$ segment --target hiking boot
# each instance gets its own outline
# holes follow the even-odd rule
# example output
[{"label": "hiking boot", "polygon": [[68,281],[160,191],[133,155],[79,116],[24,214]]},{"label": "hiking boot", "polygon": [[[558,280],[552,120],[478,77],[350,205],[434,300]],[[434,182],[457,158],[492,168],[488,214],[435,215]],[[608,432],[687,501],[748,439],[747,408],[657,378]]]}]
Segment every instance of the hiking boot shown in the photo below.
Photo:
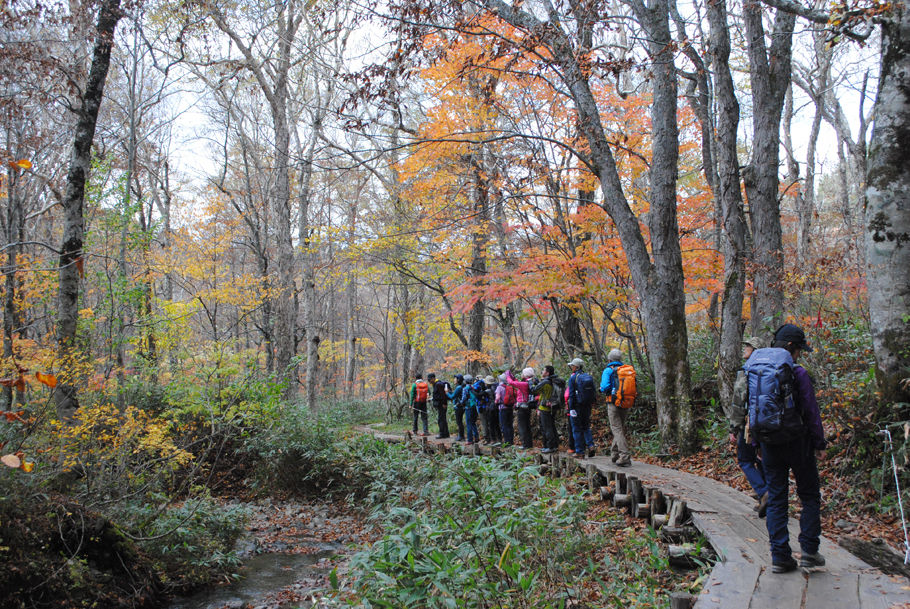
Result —
[{"label": "hiking boot", "polygon": [[631,459],[627,458],[623,459],[621,459],[616,461],[616,465],[620,467],[627,467],[631,466]]},{"label": "hiking boot", "polygon": [[789,558],[783,561],[777,562],[772,561],[772,573],[779,574],[790,572],[796,570],[798,566],[797,562],[790,556]]},{"label": "hiking boot", "polygon": [[570,455],[574,455],[575,451],[571,448],[567,450],[567,454]]},{"label": "hiking boot", "polygon": [[757,510],[757,514],[759,518],[763,518],[766,516],[769,493],[765,492],[762,496],[759,502]]},{"label": "hiking boot", "polygon": [[799,567],[804,570],[809,570],[815,568],[824,566],[826,563],[825,558],[819,553],[811,554],[803,552],[799,561]]},{"label": "hiking boot", "polygon": [[541,455],[542,454],[549,454],[553,452],[553,449],[548,448],[544,448],[540,450]]}]

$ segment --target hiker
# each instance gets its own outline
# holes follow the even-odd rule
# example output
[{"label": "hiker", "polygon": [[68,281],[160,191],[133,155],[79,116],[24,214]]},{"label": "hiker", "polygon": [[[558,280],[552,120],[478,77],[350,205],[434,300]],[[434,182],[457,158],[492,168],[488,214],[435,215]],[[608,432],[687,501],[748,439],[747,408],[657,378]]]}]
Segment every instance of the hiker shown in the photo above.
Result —
[{"label": "hiker", "polygon": [[444,439],[449,437],[447,415],[448,393],[450,387],[448,382],[441,380],[437,380],[434,373],[428,374],[428,381],[431,385],[432,389],[432,400],[434,409],[437,415],[438,434],[436,439]]},{"label": "hiker", "polygon": [[413,433],[417,435],[418,429],[418,418],[422,419],[422,423],[423,431],[419,434],[422,436],[428,436],[428,419],[427,402],[429,395],[429,384],[422,379],[422,374],[418,373],[410,391],[410,400],[413,413]]},{"label": "hiker", "polygon": [[565,433],[567,444],[567,454],[571,456],[575,454],[574,445],[574,432],[572,424],[572,417],[570,416],[569,401],[569,386],[575,375],[575,371],[571,371],[569,377],[569,379],[567,380],[563,398],[565,419]]},{"label": "hiker", "polygon": [[563,381],[555,375],[555,370],[551,364],[544,367],[543,377],[540,381],[530,386],[530,392],[538,398],[538,414],[541,432],[543,439],[543,446],[541,453],[546,454],[558,452],[559,438],[556,427],[554,417],[558,407],[561,406],[563,390]]},{"label": "hiker", "polygon": [[477,376],[472,387],[475,396],[477,401],[477,419],[478,439],[475,443],[482,443],[480,438],[485,436],[487,429],[486,414],[489,407],[487,400],[488,394],[485,380],[482,376]]},{"label": "hiker", "polygon": [[[739,466],[753,490],[757,503],[754,508],[758,513],[759,518],[764,518],[766,514],[768,496],[764,468],[755,448],[746,438],[745,429],[748,386],[745,371],[740,369],[737,373],[733,388],[732,402],[727,409],[727,415],[730,425],[730,432],[729,439],[731,447],[735,447],[737,460]],[[742,357],[745,362],[751,355],[762,343],[760,338],[752,337],[742,342]]]},{"label": "hiker", "polygon": [[480,378],[475,381],[472,375],[465,375],[466,388],[463,394],[467,396],[463,401],[466,420],[466,430],[467,434],[465,443],[466,447],[480,442],[477,425],[479,404],[484,386],[483,382]]},{"label": "hiker", "polygon": [[517,393],[516,404],[518,433],[521,440],[522,448],[527,449],[533,448],[533,444],[531,432],[530,419],[531,401],[529,389],[529,380],[535,376],[535,370],[530,367],[525,367],[522,372],[522,379],[524,380],[519,381],[514,378],[510,369],[506,371],[507,382],[516,389]]},{"label": "hiker", "polygon": [[618,370],[623,367],[621,351],[617,348],[612,348],[608,355],[608,363],[602,374],[600,386],[600,391],[606,395],[609,422],[613,438],[611,445],[611,461],[622,467],[627,467],[631,465],[630,454],[626,437],[625,423],[627,416],[628,408],[617,402],[617,395],[620,385]]},{"label": "hiker", "polygon": [[595,448],[591,426],[591,415],[596,396],[596,390],[592,376],[583,371],[584,362],[579,358],[574,358],[568,365],[574,373],[568,384],[569,392],[568,404],[574,435],[574,458],[583,459],[586,455],[592,458],[595,454]]},{"label": "hiker", "polygon": [[[772,348],[754,350],[744,367],[748,388],[748,410],[750,434],[760,447],[768,493],[766,520],[771,552],[773,573],[783,573],[795,570],[798,566],[806,571],[825,565],[825,558],[818,552],[821,530],[820,507],[821,500],[817,459],[823,458],[826,445],[820,413],[812,381],[807,371],[796,363],[802,352],[812,352],[802,329],[792,324],[784,324],[775,332]],[[801,506],[799,543],[802,553],[798,564],[794,559],[789,544],[788,519],[788,498],[789,474],[792,469]]]},{"label": "hiker", "polygon": [[499,408],[496,402],[496,392],[498,388],[496,380],[491,374],[484,379],[486,396],[486,407],[484,412],[485,424],[485,437],[484,444],[497,446],[501,445],[502,437],[499,421]]},{"label": "hiker", "polygon": [[502,437],[502,443],[507,446],[511,446],[514,440],[514,406],[517,401],[517,390],[509,384],[506,374],[500,374],[499,379],[500,383],[496,390],[496,402],[498,406],[498,410],[500,429]]},{"label": "hiker", "polygon": [[464,392],[466,388],[465,377],[460,374],[455,374],[456,385],[452,392],[448,393],[447,396],[452,402],[454,406],[458,434],[454,442],[460,442],[464,441],[464,435],[465,431],[464,424],[464,410],[463,401],[465,397]]}]

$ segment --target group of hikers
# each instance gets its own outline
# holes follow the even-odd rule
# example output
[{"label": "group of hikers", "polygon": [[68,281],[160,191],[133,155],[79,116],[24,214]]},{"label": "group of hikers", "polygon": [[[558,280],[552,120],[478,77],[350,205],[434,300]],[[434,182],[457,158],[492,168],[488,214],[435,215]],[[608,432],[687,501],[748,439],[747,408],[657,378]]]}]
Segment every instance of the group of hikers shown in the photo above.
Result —
[{"label": "group of hikers", "polygon": [[[817,460],[823,458],[826,442],[812,380],[805,369],[795,363],[803,352],[812,352],[802,329],[792,324],[785,324],[776,330],[771,345],[763,348],[760,338],[752,337],[743,341],[744,367],[737,373],[732,402],[723,406],[730,425],[730,444],[735,448],[738,463],[753,490],[759,518],[765,518],[770,542],[773,573],[785,573],[800,568],[808,570],[824,566],[825,559],[818,551],[821,532],[821,498]],[[425,381],[419,373],[410,391],[414,434],[418,433],[418,422],[422,421],[422,435],[428,435],[428,403],[437,413],[438,438],[449,438],[448,404],[453,404],[458,433],[455,441],[471,445],[479,443],[495,446],[513,444],[516,421],[521,449],[532,449],[532,412],[537,411],[544,454],[558,452],[560,434],[557,430],[557,415],[566,413],[564,429],[569,454],[580,460],[596,454],[591,427],[591,413],[599,392],[606,396],[612,441],[610,451],[613,463],[625,467],[632,465],[626,435],[626,417],[636,398],[635,369],[623,363],[620,349],[611,349],[598,388],[579,357],[567,363],[571,373],[566,381],[556,375],[553,365],[545,366],[539,378],[534,368],[524,368],[518,380],[509,368],[497,378],[456,374],[454,386],[430,373]],[[794,559],[789,545],[788,520],[789,475],[792,470],[801,504],[799,543],[802,551],[799,563]],[[482,440],[478,421],[484,430]]]},{"label": "group of hikers", "polygon": [[[584,361],[577,357],[569,362],[570,376],[565,380],[557,375],[552,365],[546,365],[539,377],[533,367],[524,367],[518,380],[509,368],[497,378],[491,375],[476,378],[470,374],[456,374],[454,385],[431,374],[425,379],[418,373],[410,391],[410,402],[413,413],[413,433],[418,434],[418,423],[422,421],[422,435],[428,435],[428,405],[432,404],[437,416],[438,438],[449,438],[448,404],[453,404],[457,431],[456,442],[497,446],[518,444],[522,449],[533,449],[532,416],[536,411],[543,445],[540,452],[546,454],[558,451],[560,439],[557,422],[561,412],[565,413],[563,432],[568,444],[568,453],[579,459],[595,456],[596,449],[591,428],[591,415],[599,392],[606,395],[613,441],[611,447],[612,461],[621,466],[629,466],[631,462],[625,431],[626,412],[634,403],[636,395],[635,372],[631,365],[623,364],[621,350],[613,348],[608,355],[609,362],[602,374],[598,388],[593,377],[584,370]],[[515,425],[519,438],[515,442]]]}]

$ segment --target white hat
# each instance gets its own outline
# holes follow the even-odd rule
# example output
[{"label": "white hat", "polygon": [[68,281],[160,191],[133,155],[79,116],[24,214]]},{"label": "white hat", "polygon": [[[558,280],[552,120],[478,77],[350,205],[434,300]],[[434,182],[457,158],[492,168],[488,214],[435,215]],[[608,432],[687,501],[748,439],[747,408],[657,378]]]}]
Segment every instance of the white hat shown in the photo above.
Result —
[{"label": "white hat", "polygon": [[608,357],[608,361],[612,362],[615,361],[622,361],[622,352],[618,348],[614,348],[609,351]]},{"label": "white hat", "polygon": [[535,372],[534,368],[530,367],[528,367],[522,370],[522,377],[526,379],[531,378],[535,376]]},{"label": "white hat", "polygon": [[580,358],[575,358],[567,364],[571,367],[575,367],[582,368],[584,364],[584,361]]}]

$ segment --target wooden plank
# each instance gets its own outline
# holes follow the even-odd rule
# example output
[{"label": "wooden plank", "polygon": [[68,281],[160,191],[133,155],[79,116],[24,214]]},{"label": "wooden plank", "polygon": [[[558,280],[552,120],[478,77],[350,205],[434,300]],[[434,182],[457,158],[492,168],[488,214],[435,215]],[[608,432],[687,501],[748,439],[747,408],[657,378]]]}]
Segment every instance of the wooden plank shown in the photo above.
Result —
[{"label": "wooden plank", "polygon": [[888,609],[910,603],[910,591],[905,589],[909,587],[906,579],[900,578],[903,583],[899,584],[890,577],[879,572],[864,572],[859,575],[858,595],[860,600],[859,608],[864,609]]},{"label": "wooden plank", "polygon": [[803,606],[804,596],[806,592],[807,583],[805,575],[798,570],[780,574],[773,574],[769,565],[763,568],[759,578],[757,586],[751,600],[750,609],[799,609]]},{"label": "wooden plank", "polygon": [[727,522],[726,518],[722,515],[694,512],[692,516],[694,524],[702,533],[717,553],[719,557],[726,561],[745,561],[759,566],[769,564],[764,554],[757,551],[755,547],[742,538],[737,530]]},{"label": "wooden plank", "polygon": [[746,563],[741,561],[718,562],[714,567],[697,600],[694,609],[749,609],[751,598],[759,578],[761,569],[758,565]]},{"label": "wooden plank", "polygon": [[834,573],[826,571],[820,571],[808,575],[805,609],[827,609],[860,607],[860,600],[858,595],[859,573]]}]

